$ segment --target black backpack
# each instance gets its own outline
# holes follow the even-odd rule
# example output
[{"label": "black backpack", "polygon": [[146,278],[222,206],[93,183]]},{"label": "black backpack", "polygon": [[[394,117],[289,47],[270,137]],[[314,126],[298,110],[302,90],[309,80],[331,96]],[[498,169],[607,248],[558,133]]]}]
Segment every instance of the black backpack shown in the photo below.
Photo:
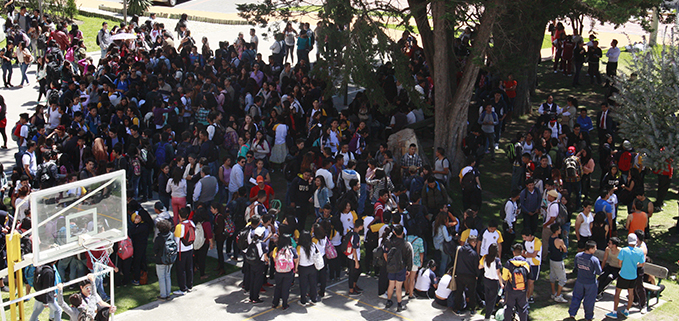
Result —
[{"label": "black backpack", "polygon": [[294,159],[285,163],[283,170],[286,181],[291,182],[297,177],[297,173],[294,169],[293,161],[294,163],[296,161]]},{"label": "black backpack", "polygon": [[405,263],[403,259],[403,254],[401,248],[397,246],[392,246],[387,253],[387,257],[386,266],[388,273],[397,273],[401,271],[405,268]]},{"label": "black backpack", "polygon": [[470,190],[475,188],[476,186],[476,178],[473,172],[473,170],[468,171],[463,177],[461,182],[461,186],[463,190]]},{"label": "black backpack", "polygon": [[236,243],[238,248],[242,251],[246,250],[247,249],[249,244],[248,241],[248,236],[251,232],[252,230],[251,226],[247,226],[241,230],[238,234],[236,238]]},{"label": "black backpack", "polygon": [[258,264],[262,262],[260,256],[259,250],[256,245],[260,243],[259,241],[255,242],[254,241],[248,245],[247,250],[245,254],[245,259],[247,263],[253,265]]},{"label": "black backpack", "polygon": [[[42,50],[46,49],[47,45],[47,38],[45,34],[43,33],[42,33],[38,36],[37,43],[37,48]],[[97,41],[97,46],[98,44],[98,39]]]},{"label": "black backpack", "polygon": [[47,272],[53,271],[52,267],[48,265],[44,265],[42,266],[36,267],[33,278],[33,286],[36,291],[40,291],[43,290],[43,280]]},{"label": "black backpack", "polygon": [[410,235],[415,235],[421,237],[425,235],[428,229],[429,224],[424,212],[425,207],[423,205],[415,204],[408,207],[408,213],[405,218],[404,222],[407,230]]},{"label": "black backpack", "polygon": [[57,182],[57,178],[52,175],[52,171],[51,169],[57,165],[53,163],[41,163],[38,167],[36,174],[35,181],[35,185],[36,185],[43,189],[55,186]]},{"label": "black backpack", "polygon": [[215,129],[212,140],[213,143],[218,146],[224,144],[225,137],[225,133],[224,129],[220,126],[210,125],[215,128]]}]

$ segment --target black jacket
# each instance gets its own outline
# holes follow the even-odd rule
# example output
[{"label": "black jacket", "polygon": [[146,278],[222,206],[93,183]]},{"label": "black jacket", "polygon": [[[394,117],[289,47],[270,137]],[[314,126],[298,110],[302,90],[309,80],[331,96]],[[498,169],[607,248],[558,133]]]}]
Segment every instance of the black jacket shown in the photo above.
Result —
[{"label": "black jacket", "polygon": [[[36,268],[35,275],[39,275],[38,274],[39,269],[42,269],[42,276],[40,279],[40,284],[34,284],[35,290],[42,289],[46,289],[55,285],[55,273],[53,267],[48,265],[44,265]],[[45,304],[55,301],[54,300],[55,291],[49,291],[46,293],[35,297],[36,300]]]},{"label": "black jacket", "polygon": [[413,263],[413,258],[412,247],[408,246],[403,238],[395,237],[397,236],[392,235],[389,240],[388,244],[384,244],[386,245],[385,253],[388,253],[389,249],[394,247],[399,248],[400,252],[402,255],[402,260],[405,265],[406,271],[411,271]]},{"label": "black jacket", "polygon": [[[456,271],[456,275],[470,275],[476,277],[478,274],[479,256],[475,249],[468,243],[463,246],[459,248],[458,255],[458,259]],[[452,259],[455,260],[454,256]]]},{"label": "black jacket", "polygon": [[163,254],[165,249],[165,241],[167,237],[172,233],[168,232],[164,234],[159,234],[154,240],[153,250],[154,256],[154,260],[156,264],[164,264],[161,260]]}]

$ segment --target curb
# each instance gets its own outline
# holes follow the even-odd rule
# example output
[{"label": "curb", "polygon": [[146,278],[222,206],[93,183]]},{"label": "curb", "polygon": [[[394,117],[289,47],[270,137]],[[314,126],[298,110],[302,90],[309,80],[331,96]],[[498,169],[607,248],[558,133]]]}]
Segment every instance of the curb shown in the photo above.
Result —
[{"label": "curb", "polygon": [[[187,20],[195,21],[227,25],[249,25],[251,24],[244,20],[235,20],[219,19],[211,18],[189,15]],[[163,18],[174,19],[179,19],[181,16],[181,14],[173,13],[159,12],[155,12],[157,17]],[[99,5],[98,8],[100,10],[109,12],[117,14],[122,14],[123,10],[119,8],[115,8],[102,5]],[[146,11],[142,14],[145,16],[149,16],[149,11]]]}]

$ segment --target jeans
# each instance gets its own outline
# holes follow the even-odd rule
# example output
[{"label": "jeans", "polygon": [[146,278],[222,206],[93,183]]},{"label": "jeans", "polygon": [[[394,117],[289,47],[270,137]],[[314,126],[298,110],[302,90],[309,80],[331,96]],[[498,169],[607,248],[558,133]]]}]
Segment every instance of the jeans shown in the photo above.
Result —
[{"label": "jeans", "polygon": [[[50,320],[61,321],[62,308],[53,300],[47,304],[50,310]],[[29,321],[36,321],[43,310],[44,310],[45,304],[36,300],[34,303],[34,307],[31,315]]]},{"label": "jeans", "polygon": [[166,298],[172,294],[171,287],[171,274],[172,264],[166,265],[160,264],[156,264],[156,270],[158,278],[160,291],[160,298]]},{"label": "jeans", "polygon": [[[484,132],[484,135],[486,139],[486,146],[490,149],[491,159],[494,159],[495,157],[495,151],[494,147],[495,137],[495,133],[493,132],[489,132],[491,133]],[[487,148],[483,151],[487,150]]]},{"label": "jeans", "polygon": [[101,54],[100,59],[102,59],[106,56],[107,50],[108,49],[101,49]]},{"label": "jeans", "polygon": [[218,260],[218,269],[220,270],[224,270],[224,247],[225,239],[219,237],[215,237],[215,241],[216,245]]},{"label": "jeans", "polygon": [[582,69],[583,65],[583,62],[575,62],[575,71],[574,73],[572,85],[574,86],[579,85],[580,73]]},{"label": "jeans", "polygon": [[11,84],[12,72],[13,74],[12,64],[10,63],[2,63],[3,81],[5,86]]},{"label": "jeans", "polygon": [[600,70],[599,69],[599,63],[598,61],[596,62],[588,62],[588,70],[590,77],[590,84],[591,84],[595,83],[594,82],[595,77],[598,85],[602,83]]},{"label": "jeans", "polygon": [[362,183],[360,187],[359,197],[358,202],[358,206],[357,213],[359,217],[363,214],[365,206],[365,202],[367,197],[367,184]]},{"label": "jeans", "polygon": [[129,180],[129,182],[130,186],[129,186],[133,193],[134,194],[130,196],[136,200],[139,194],[139,184],[141,177],[141,175],[139,176],[132,174]]},{"label": "jeans", "polygon": [[24,79],[27,85],[30,83],[26,74],[27,70],[28,69],[30,65],[26,63],[22,63],[21,62],[20,67],[22,78],[20,85],[24,85]]},{"label": "jeans", "polygon": [[522,211],[523,220],[524,228],[529,226],[531,233],[537,233],[538,219],[539,214],[537,213],[533,215],[530,215],[526,212]]},{"label": "jeans", "polygon": [[437,272],[437,273],[441,276],[447,272],[447,267],[450,263],[451,259],[450,255],[449,255],[442,250],[440,250],[441,259],[440,262],[440,266]]},{"label": "jeans", "polygon": [[160,202],[164,205],[166,209],[170,209],[171,202],[171,198],[169,195],[165,194],[166,195],[159,193],[159,195],[158,197]]},{"label": "jeans", "polygon": [[[571,228],[571,224],[570,220],[569,220],[561,226],[562,232],[561,237],[567,249],[568,249],[569,245],[569,237]],[[562,253],[564,259],[568,256],[567,252]]]}]

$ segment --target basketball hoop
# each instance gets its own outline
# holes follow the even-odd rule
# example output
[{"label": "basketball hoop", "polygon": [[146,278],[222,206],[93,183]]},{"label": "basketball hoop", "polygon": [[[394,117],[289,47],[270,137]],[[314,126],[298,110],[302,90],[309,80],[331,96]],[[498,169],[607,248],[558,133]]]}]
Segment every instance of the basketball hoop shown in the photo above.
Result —
[{"label": "basketball hoop", "polygon": [[[109,256],[114,244],[111,240],[101,238],[93,237],[81,237],[79,241],[80,245],[85,248],[92,263],[93,274],[97,275],[97,279],[101,281],[105,275],[99,273],[106,269],[109,266],[110,260]],[[98,257],[91,252],[104,252],[105,254]]]}]

